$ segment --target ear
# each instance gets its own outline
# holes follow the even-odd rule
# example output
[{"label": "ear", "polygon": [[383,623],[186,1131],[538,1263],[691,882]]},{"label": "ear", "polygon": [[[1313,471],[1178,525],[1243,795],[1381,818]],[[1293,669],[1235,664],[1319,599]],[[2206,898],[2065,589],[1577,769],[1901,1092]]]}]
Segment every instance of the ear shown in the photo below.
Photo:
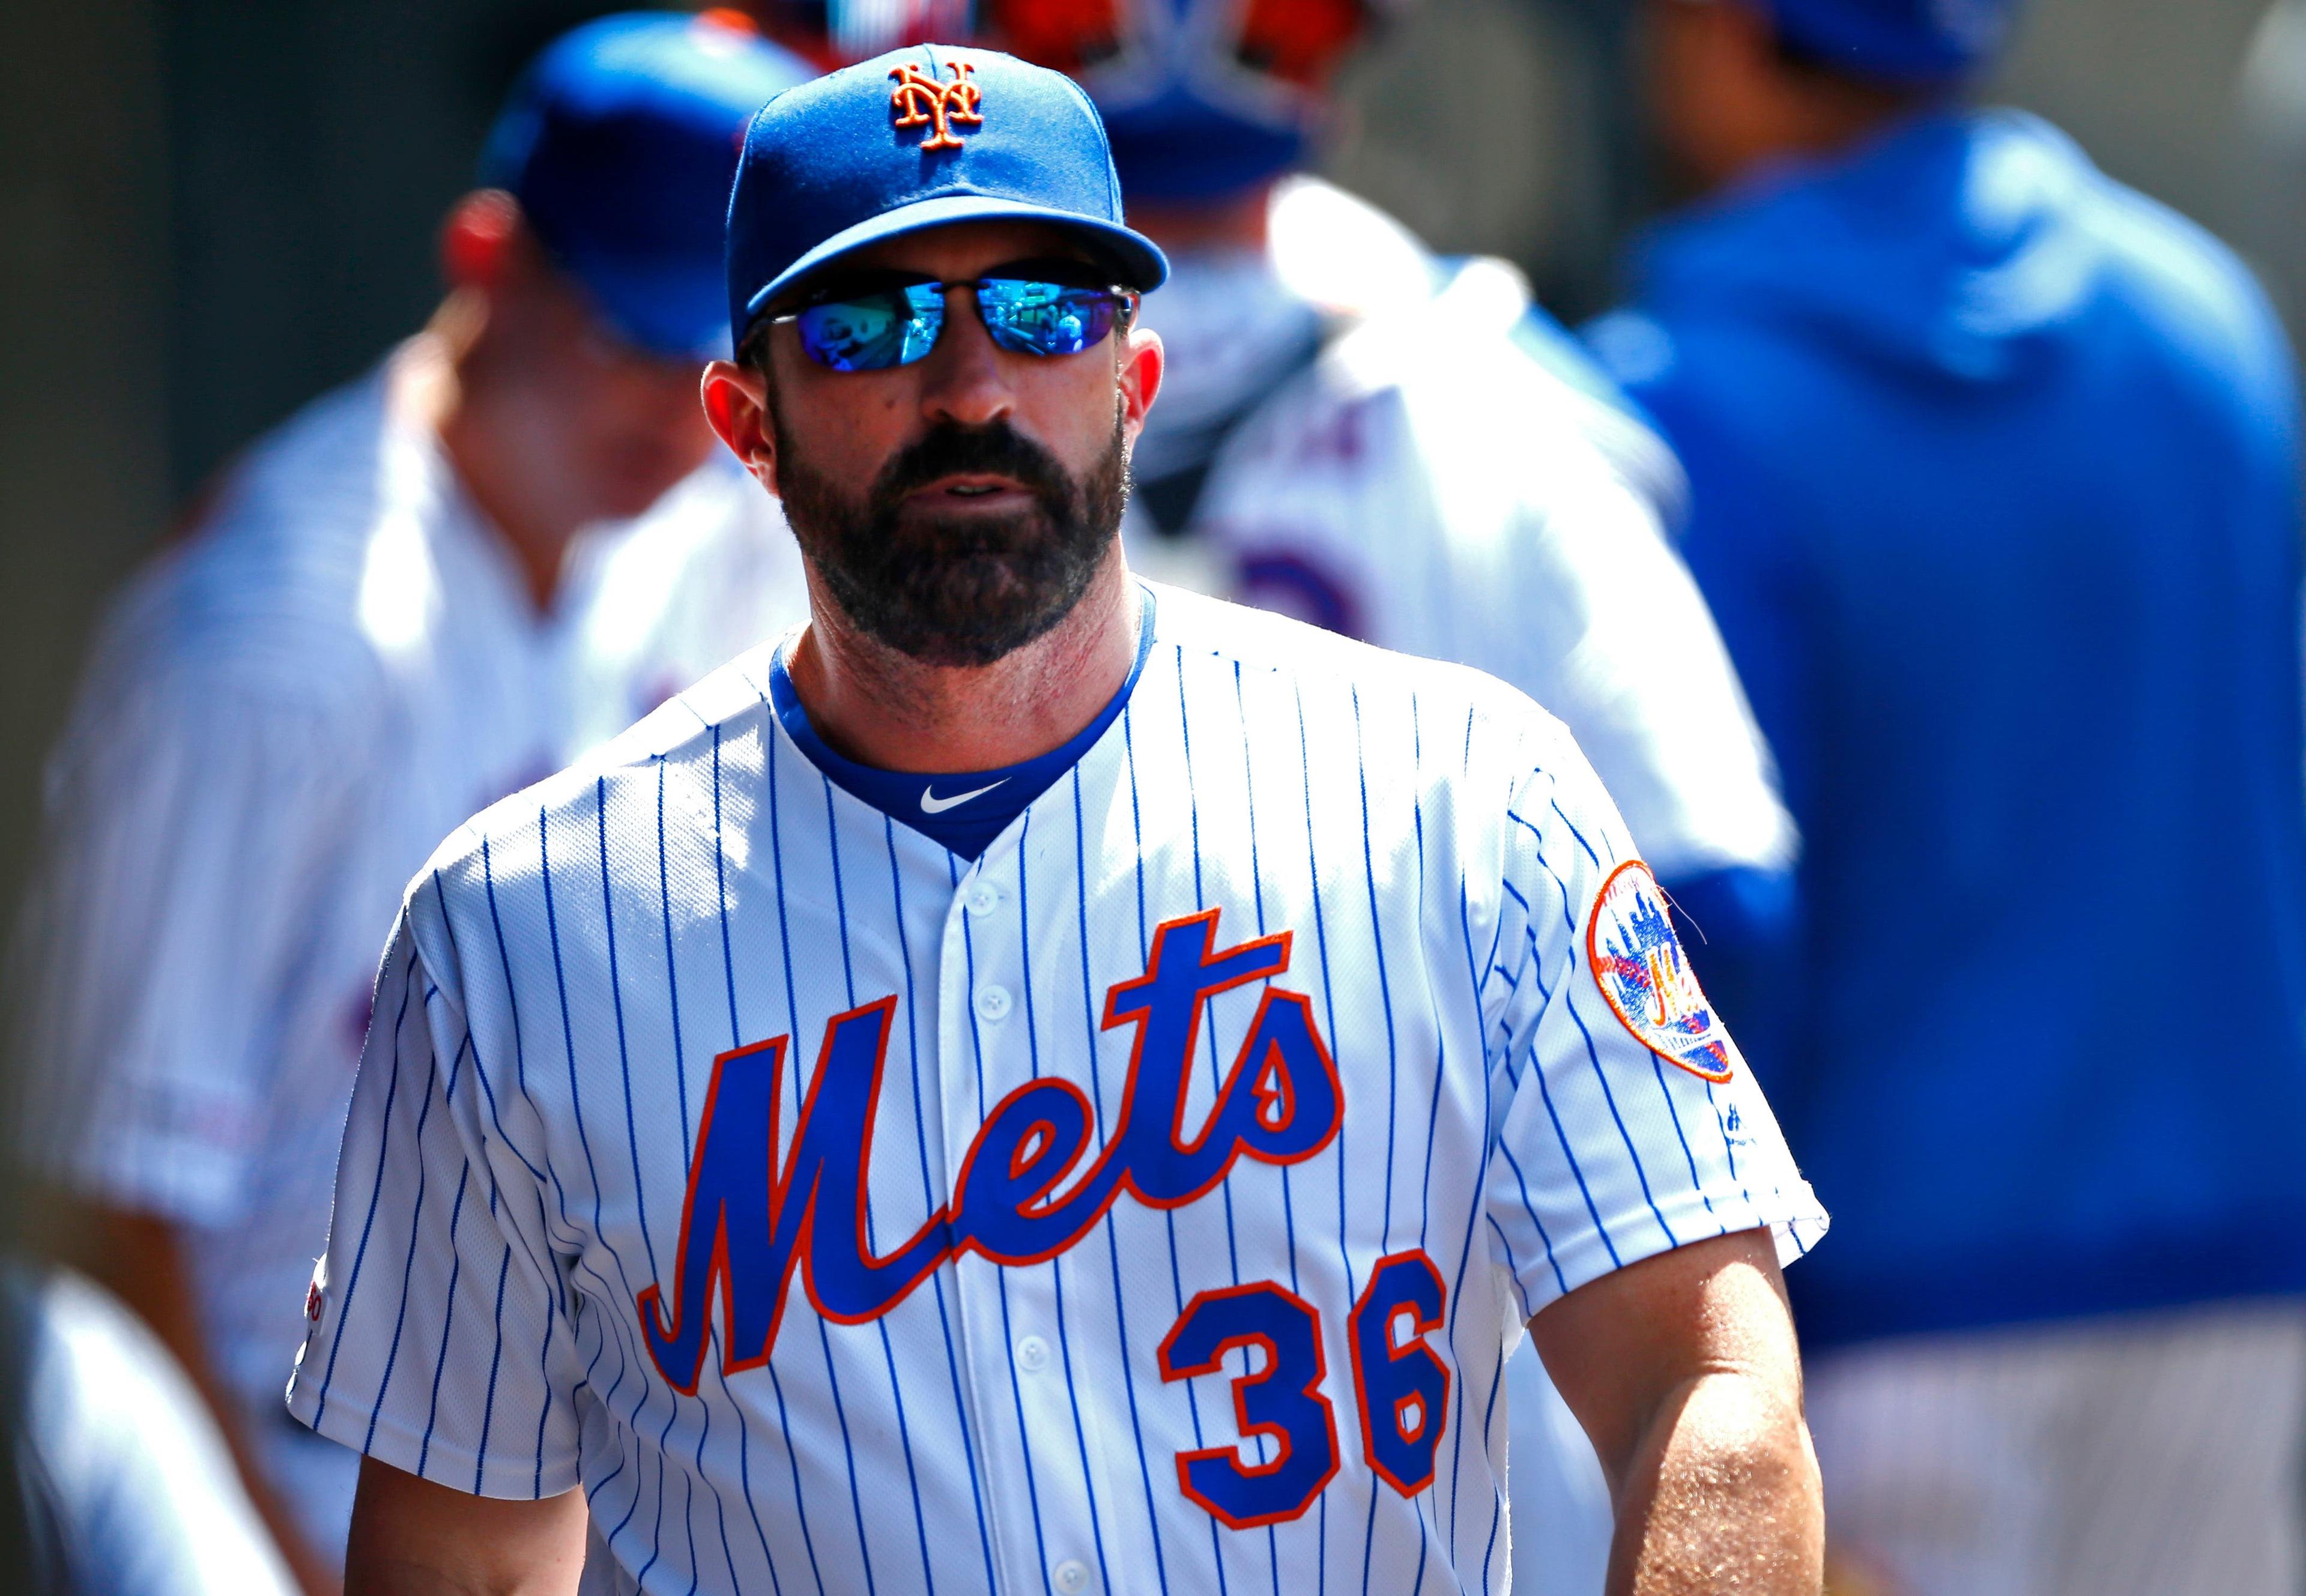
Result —
[{"label": "ear", "polygon": [[465,195],[452,208],[442,226],[440,243],[441,270],[450,288],[494,289],[503,282],[512,267],[513,257],[525,229],[518,201],[502,190],[481,190]]},{"label": "ear", "polygon": [[1158,335],[1140,325],[1133,325],[1118,349],[1118,391],[1125,435],[1132,444],[1143,429],[1148,414],[1157,395],[1166,369],[1166,351]]},{"label": "ear", "polygon": [[718,359],[706,366],[701,380],[701,401],[713,431],[768,492],[776,494],[774,436],[769,424],[765,378],[752,366]]}]

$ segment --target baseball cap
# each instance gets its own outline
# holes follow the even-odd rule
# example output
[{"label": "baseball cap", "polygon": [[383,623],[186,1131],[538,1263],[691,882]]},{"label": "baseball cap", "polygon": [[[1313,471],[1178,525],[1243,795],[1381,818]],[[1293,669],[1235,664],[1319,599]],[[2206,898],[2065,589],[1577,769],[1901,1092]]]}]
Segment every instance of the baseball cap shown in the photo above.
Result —
[{"label": "baseball cap", "polygon": [[1764,0],[1764,6],[1784,39],[1827,64],[1860,75],[1893,82],[1921,84],[1952,81],[1967,76],[1990,60],[2008,39],[2020,0]]},{"label": "baseball cap", "polygon": [[727,306],[730,334],[739,341],[762,311],[806,277],[852,252],[908,233],[972,220],[1038,220],[1071,229],[1110,260],[1121,283],[1144,291],[1156,287],[1167,277],[1167,260],[1151,242],[1123,225],[1121,189],[1101,122],[1085,94],[1066,76],[995,52],[927,44],[896,50],[789,90],[760,110],[747,135],[728,209]]},{"label": "baseball cap", "polygon": [[768,99],[813,75],[813,67],[753,34],[740,17],[652,13],[615,14],[577,28],[549,46],[525,71],[491,131],[480,163],[480,183],[512,192],[542,245],[587,290],[600,312],[621,335],[643,349],[670,357],[725,353],[722,276],[724,209],[746,121]]}]

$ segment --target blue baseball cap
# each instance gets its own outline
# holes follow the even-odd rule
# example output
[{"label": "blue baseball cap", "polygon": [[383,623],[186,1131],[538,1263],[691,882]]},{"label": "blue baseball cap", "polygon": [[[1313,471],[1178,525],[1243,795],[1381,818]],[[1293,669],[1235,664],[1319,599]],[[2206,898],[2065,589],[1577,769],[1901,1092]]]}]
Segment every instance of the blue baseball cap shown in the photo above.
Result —
[{"label": "blue baseball cap", "polygon": [[480,164],[479,182],[513,193],[540,243],[585,287],[612,328],[642,349],[673,358],[726,353],[722,279],[725,205],[747,121],[764,103],[815,73],[803,60],[718,17],[650,13],[611,15],[576,29],[551,44],[525,71],[491,131]]},{"label": "blue baseball cap", "polygon": [[1831,65],[1880,81],[1920,85],[1956,81],[1971,74],[1997,55],[2011,30],[2020,0],[1763,0],[1782,38]]},{"label": "blue baseball cap", "polygon": [[1120,282],[1143,291],[1160,286],[1168,264],[1153,243],[1123,225],[1121,191],[1103,126],[1087,96],[1068,77],[1000,53],[942,46],[918,46],[889,53],[790,90],[763,107],[748,131],[728,209],[727,310],[731,337],[739,341],[763,311],[801,280],[845,255],[884,240],[933,227],[978,220],[1039,220],[1072,229],[1112,261]]}]

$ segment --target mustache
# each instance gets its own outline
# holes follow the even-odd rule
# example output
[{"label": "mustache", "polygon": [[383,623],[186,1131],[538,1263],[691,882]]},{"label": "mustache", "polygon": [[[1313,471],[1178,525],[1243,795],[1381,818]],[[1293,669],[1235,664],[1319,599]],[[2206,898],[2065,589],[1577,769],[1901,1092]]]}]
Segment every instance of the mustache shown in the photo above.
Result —
[{"label": "mustache", "polygon": [[871,494],[876,508],[893,512],[907,495],[944,476],[959,474],[988,474],[1010,477],[1047,506],[1068,506],[1075,496],[1072,480],[1052,453],[1000,420],[980,426],[944,422],[899,453],[882,471]]}]

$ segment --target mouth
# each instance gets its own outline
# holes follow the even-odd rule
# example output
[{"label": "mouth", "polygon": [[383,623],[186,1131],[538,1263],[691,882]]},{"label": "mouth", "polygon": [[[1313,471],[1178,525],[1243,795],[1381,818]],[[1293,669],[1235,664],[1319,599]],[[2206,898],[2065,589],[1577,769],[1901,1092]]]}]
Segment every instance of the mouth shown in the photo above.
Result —
[{"label": "mouth", "polygon": [[973,510],[1009,509],[1031,502],[1034,495],[1014,478],[993,474],[955,474],[941,477],[923,485],[907,496],[909,502],[916,507],[944,512],[959,508]]}]

